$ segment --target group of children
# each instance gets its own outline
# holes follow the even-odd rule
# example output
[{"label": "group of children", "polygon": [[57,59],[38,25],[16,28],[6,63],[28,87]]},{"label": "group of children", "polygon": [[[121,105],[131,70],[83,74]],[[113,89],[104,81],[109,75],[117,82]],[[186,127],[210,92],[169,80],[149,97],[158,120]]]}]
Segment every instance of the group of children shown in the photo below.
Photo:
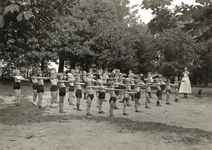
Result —
[{"label": "group of children", "polygon": [[[174,88],[175,98],[175,102],[179,102],[178,99],[178,90],[180,82],[184,81],[178,81],[178,77],[175,77],[175,81],[172,85],[170,82],[170,79],[165,79],[162,75],[158,74],[154,74],[148,73],[148,77],[144,79],[142,74],[138,75],[133,74],[131,70],[129,71],[128,75],[122,73],[117,69],[110,73],[100,70],[94,74],[91,69],[88,73],[84,71],[80,73],[76,72],[73,70],[69,73],[66,74],[62,73],[58,73],[53,69],[50,73],[50,77],[43,77],[41,70],[35,71],[31,77],[33,92],[33,105],[38,106],[38,108],[42,108],[42,98],[44,91],[44,80],[50,79],[51,85],[51,96],[50,107],[54,107],[57,102],[58,96],[59,94],[59,113],[65,113],[64,109],[64,102],[66,94],[66,91],[68,91],[68,97],[69,105],[74,105],[74,101],[76,97],[76,111],[82,111],[80,108],[81,100],[83,96],[87,103],[86,110],[86,116],[92,116],[90,110],[92,102],[96,94],[97,102],[97,106],[99,110],[99,114],[103,114],[105,113],[102,109],[103,102],[107,101],[106,100],[106,93],[109,93],[110,96],[109,101],[109,110],[110,116],[113,116],[113,110],[119,109],[117,106],[118,101],[123,104],[123,115],[128,115],[127,110],[127,106],[131,106],[131,101],[135,101],[135,112],[140,112],[138,109],[140,102],[141,94],[144,93],[145,95],[145,109],[151,109],[148,105],[152,96],[152,88],[158,89],[156,90],[157,99],[156,106],[161,106],[160,102],[163,98],[162,97],[164,89],[166,92],[166,104],[171,106],[170,99],[170,95],[172,87]],[[20,84],[21,80],[30,81],[20,76],[20,70],[15,70],[16,76],[14,76],[15,81],[14,85],[14,89],[16,93],[16,106],[20,105],[20,91],[21,89]],[[67,84],[68,86],[68,90],[66,90]],[[143,80],[140,79],[143,78]]]}]

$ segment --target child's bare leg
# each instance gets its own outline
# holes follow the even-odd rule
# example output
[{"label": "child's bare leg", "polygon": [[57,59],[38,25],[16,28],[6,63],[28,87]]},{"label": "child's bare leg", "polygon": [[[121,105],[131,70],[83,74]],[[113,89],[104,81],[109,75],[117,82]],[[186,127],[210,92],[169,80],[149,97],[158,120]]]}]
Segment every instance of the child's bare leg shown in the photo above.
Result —
[{"label": "child's bare leg", "polygon": [[119,97],[120,102],[122,102],[123,96],[123,92],[120,92]]},{"label": "child's bare leg", "polygon": [[57,90],[56,93],[56,97],[54,102],[57,103],[58,103],[58,98],[59,90]]},{"label": "child's bare leg", "polygon": [[159,99],[161,98],[159,97],[157,97],[157,101],[156,106],[162,106],[160,103]]},{"label": "child's bare leg", "polygon": [[15,89],[14,92],[15,90],[15,103],[17,103],[18,92],[19,91]]},{"label": "child's bare leg", "polygon": [[17,89],[13,90],[15,91],[15,103],[18,103],[18,97],[19,97],[18,93],[19,93]]},{"label": "child's bare leg", "polygon": [[114,103],[113,101],[110,102],[110,106],[109,110],[110,116],[113,116]]},{"label": "child's bare leg", "polygon": [[117,100],[114,104],[114,109],[116,110],[120,109],[117,107]]},{"label": "child's bare leg", "polygon": [[18,91],[18,102],[20,105],[20,98],[21,94],[19,93],[21,93],[21,89],[19,90]]},{"label": "child's bare leg", "polygon": [[98,95],[96,96],[97,98],[97,107],[99,107],[100,101]]},{"label": "child's bare leg", "polygon": [[175,102],[179,102],[178,97],[178,89],[176,89],[175,94]]},{"label": "child's bare leg", "polygon": [[52,91],[51,94],[52,98],[51,99],[51,105],[55,103],[57,95],[56,97],[57,93],[57,91]]},{"label": "child's bare leg", "polygon": [[145,106],[145,108],[150,109],[149,105],[148,107],[149,99],[149,94],[148,93],[144,94],[146,95]]},{"label": "child's bare leg", "polygon": [[33,105],[36,105],[37,97],[37,90],[33,90]]},{"label": "child's bare leg", "polygon": [[41,108],[42,103],[42,99],[43,93],[38,93],[38,107]]},{"label": "child's bare leg", "polygon": [[84,89],[84,99],[88,99],[87,98],[88,93],[87,95],[87,89]]},{"label": "child's bare leg", "polygon": [[123,115],[128,115],[126,112],[127,101],[125,99],[123,102]]},{"label": "child's bare leg", "polygon": [[90,109],[92,102],[89,96],[87,99],[86,115],[90,115],[88,116],[93,115],[90,113]]},{"label": "child's bare leg", "polygon": [[149,98],[154,98],[152,96],[152,92],[153,91],[149,92]]},{"label": "child's bare leg", "polygon": [[68,98],[69,100],[69,105],[73,105],[74,103],[73,102],[74,92],[69,92]]},{"label": "child's bare leg", "polygon": [[138,110],[138,103],[139,99],[135,99],[135,112],[141,112],[139,111]]},{"label": "child's bare leg", "polygon": [[77,110],[78,111],[82,111],[80,108],[80,98],[77,98],[77,104],[76,102]]},{"label": "child's bare leg", "polygon": [[104,100],[102,99],[100,99],[99,102],[99,107],[98,105],[99,110],[99,114],[100,112],[101,114],[105,112],[102,111],[102,105]]},{"label": "child's bare leg", "polygon": [[64,100],[65,96],[60,96],[59,99],[60,97],[59,104],[59,113],[65,113],[63,110],[64,104]]},{"label": "child's bare leg", "polygon": [[127,106],[130,107],[131,107],[131,103],[130,105],[131,100],[131,96],[129,94],[128,99]]},{"label": "child's bare leg", "polygon": [[16,89],[14,90],[15,92],[16,97],[15,95],[15,101],[16,105],[19,105],[20,103],[20,89]]},{"label": "child's bare leg", "polygon": [[169,99],[170,93],[168,92],[166,92],[167,96],[166,99],[166,103],[167,105],[171,105],[170,101],[169,103]]}]

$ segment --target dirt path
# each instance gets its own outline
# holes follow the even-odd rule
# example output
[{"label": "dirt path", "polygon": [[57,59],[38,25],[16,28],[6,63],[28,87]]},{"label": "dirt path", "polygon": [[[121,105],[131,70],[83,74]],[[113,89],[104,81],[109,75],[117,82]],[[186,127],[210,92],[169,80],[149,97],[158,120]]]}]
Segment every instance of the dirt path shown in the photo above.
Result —
[{"label": "dirt path", "polygon": [[[141,113],[134,113],[134,106],[126,108],[130,116],[122,116],[122,104],[118,103],[119,110],[114,111],[115,118],[109,117],[108,108],[108,102],[103,103],[103,109],[106,113],[102,115],[98,114],[95,98],[93,101],[91,112],[95,117],[85,117],[85,110],[86,102],[82,99],[82,112],[77,112],[73,106],[69,106],[66,97],[65,108],[66,114],[59,114],[57,108],[51,108],[47,107],[43,110],[39,110],[35,107],[33,107],[31,101],[32,97],[30,96],[22,100],[22,107],[16,107],[12,105],[14,97],[0,97],[0,149],[9,150],[19,149],[44,150],[52,149],[53,150],[62,149],[83,150],[95,150],[100,149],[105,150],[109,149],[116,150],[143,149],[154,150],[158,149],[159,150],[184,150],[203,149],[207,150],[212,149],[212,108],[212,98],[210,97],[198,98],[190,95],[188,99],[184,99],[180,98],[180,103],[171,102],[171,106],[165,105],[165,101],[161,101],[162,107],[155,107],[155,95],[152,101],[150,110],[144,108],[143,101],[142,101],[144,97],[141,98],[142,105],[140,107]],[[43,106],[49,105],[50,101],[50,94],[47,90],[43,98]]]}]

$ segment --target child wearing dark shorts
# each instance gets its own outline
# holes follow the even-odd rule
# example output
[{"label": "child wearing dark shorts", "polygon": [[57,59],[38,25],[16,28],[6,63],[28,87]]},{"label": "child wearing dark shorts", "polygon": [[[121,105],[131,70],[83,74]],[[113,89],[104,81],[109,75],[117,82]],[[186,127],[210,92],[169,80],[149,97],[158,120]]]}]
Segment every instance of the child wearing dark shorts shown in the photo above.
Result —
[{"label": "child wearing dark shorts", "polygon": [[159,101],[162,96],[161,84],[158,78],[155,79],[156,83],[157,84],[155,84],[157,88],[157,92],[156,93],[157,97],[157,101],[156,106],[163,106],[159,103],[161,102]]},{"label": "child wearing dark shorts", "polygon": [[64,101],[66,93],[66,89],[65,82],[69,82],[66,80],[66,75],[61,73],[59,77],[58,84],[59,82],[59,95],[60,99],[59,104],[59,113],[65,113],[64,109],[63,111],[64,105]]},{"label": "child wearing dark shorts", "polygon": [[53,104],[57,102],[57,101],[58,87],[59,89],[58,84],[58,79],[56,73],[53,71],[51,71],[51,75],[52,79],[50,79],[51,83],[50,92],[51,90],[51,103],[50,107],[55,107],[52,105],[55,105]]},{"label": "child wearing dark shorts", "polygon": [[67,76],[68,76],[69,86],[69,92],[68,99],[69,105],[74,105],[74,101],[73,101],[75,96],[74,95],[75,88],[74,85],[75,78],[74,77],[71,73],[68,73]]},{"label": "child wearing dark shorts", "polygon": [[111,117],[115,115],[113,115],[114,103],[115,103],[117,99],[116,100],[116,95],[114,91],[115,91],[114,87],[114,83],[113,82],[109,80],[109,86],[110,84],[109,88],[106,88],[106,90],[108,90],[110,94],[110,97],[109,101],[110,105],[109,112]]},{"label": "child wearing dark shorts", "polygon": [[39,70],[37,74],[37,75],[38,76],[33,78],[37,79],[38,83],[37,91],[38,95],[38,104],[37,102],[38,108],[42,109],[40,108],[42,108],[41,104],[42,106],[42,98],[44,91],[44,85],[43,87],[44,81],[42,80],[51,79],[48,77],[42,77],[43,74],[41,70]]},{"label": "child wearing dark shorts", "polygon": [[78,111],[82,111],[80,108],[80,101],[82,97],[82,85],[85,85],[85,83],[80,82],[80,78],[81,77],[77,76],[75,78],[75,86],[76,90],[75,95],[77,99],[77,104],[76,102],[77,110]]},{"label": "child wearing dark shorts", "polygon": [[20,83],[22,80],[29,81],[28,79],[24,79],[21,75],[20,77],[20,71],[19,70],[15,70],[15,74],[14,78],[15,82],[13,88],[15,92],[16,96],[15,95],[15,100],[16,106],[20,106],[20,99],[21,87]]}]

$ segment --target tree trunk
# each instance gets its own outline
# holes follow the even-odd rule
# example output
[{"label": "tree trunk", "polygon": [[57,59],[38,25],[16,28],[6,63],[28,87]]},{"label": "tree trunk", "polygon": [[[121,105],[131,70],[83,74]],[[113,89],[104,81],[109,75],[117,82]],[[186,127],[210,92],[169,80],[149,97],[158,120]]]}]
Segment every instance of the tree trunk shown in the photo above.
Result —
[{"label": "tree trunk", "polygon": [[192,83],[195,85],[197,85],[197,79],[198,77],[195,71],[193,73],[193,78]]},{"label": "tree trunk", "polygon": [[45,59],[42,59],[41,62],[41,71],[44,71],[45,67]]},{"label": "tree trunk", "polygon": [[27,79],[29,76],[29,70],[27,66]]},{"label": "tree trunk", "polygon": [[85,71],[87,71],[88,72],[90,67],[90,63],[89,60],[86,60],[85,63]]},{"label": "tree trunk", "polygon": [[63,58],[59,58],[59,64],[58,73],[63,73],[64,71],[64,59]]},{"label": "tree trunk", "polygon": [[208,69],[206,74],[205,81],[205,86],[209,85],[208,84]]}]

